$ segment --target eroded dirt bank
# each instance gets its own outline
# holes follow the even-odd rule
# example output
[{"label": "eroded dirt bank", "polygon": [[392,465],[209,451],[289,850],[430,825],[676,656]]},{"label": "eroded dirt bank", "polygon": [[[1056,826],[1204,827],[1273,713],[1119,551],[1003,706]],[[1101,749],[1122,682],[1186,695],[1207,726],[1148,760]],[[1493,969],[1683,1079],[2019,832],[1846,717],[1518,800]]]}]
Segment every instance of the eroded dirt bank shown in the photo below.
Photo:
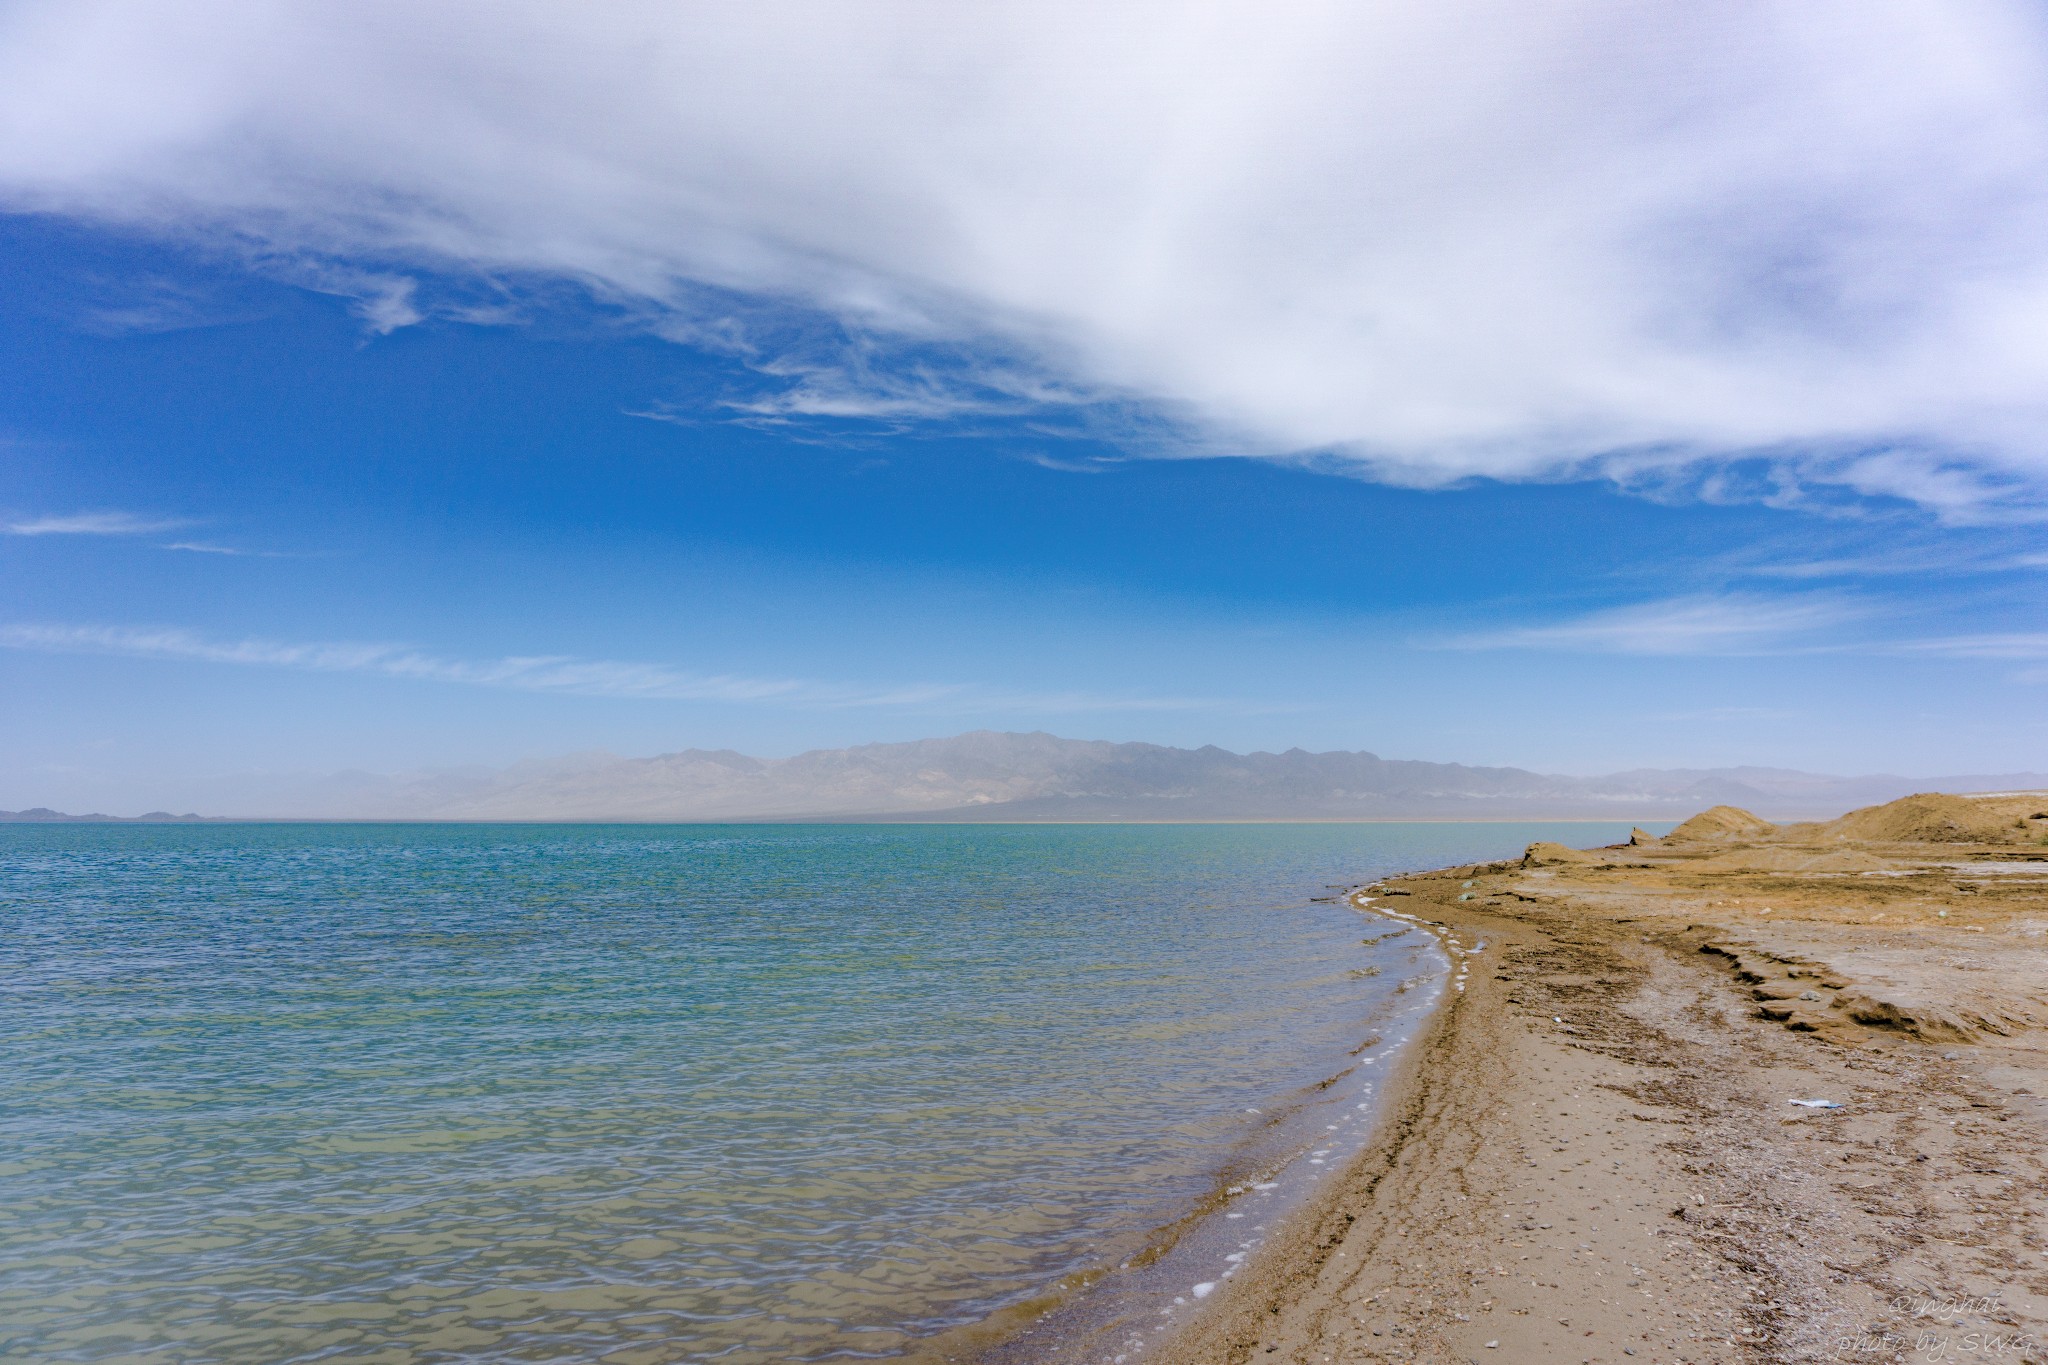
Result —
[{"label": "eroded dirt bank", "polygon": [[1411,1054],[1377,1145],[1178,1340],[1147,1358],[1184,1364],[1401,1360],[1502,1362],[2048,1360],[2048,844],[2048,806],[2038,795],[2008,802],[1917,797],[1826,825],[1775,827],[1723,808],[1665,838],[1589,853],[1537,845],[1522,862],[1452,869],[1364,889],[1365,904],[1439,922],[1464,983]]}]

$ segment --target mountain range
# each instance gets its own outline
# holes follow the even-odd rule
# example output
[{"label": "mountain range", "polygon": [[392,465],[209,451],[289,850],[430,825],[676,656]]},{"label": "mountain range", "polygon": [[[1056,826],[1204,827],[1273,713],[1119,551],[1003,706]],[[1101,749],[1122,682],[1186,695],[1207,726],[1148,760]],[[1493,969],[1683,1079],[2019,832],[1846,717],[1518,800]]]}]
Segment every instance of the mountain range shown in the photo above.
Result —
[{"label": "mountain range", "polygon": [[[983,731],[946,738],[811,751],[781,759],[760,759],[728,750],[688,750],[637,759],[596,752],[496,769],[447,770],[394,776],[354,773],[272,783],[259,808],[227,811],[244,817],[466,820],[599,820],[660,821],[905,819],[966,822],[1019,821],[1326,820],[1428,818],[1546,818],[1678,819],[1715,804],[1737,805],[1775,819],[1825,818],[1922,790],[1961,792],[2048,788],[2048,774],[2030,772],[1914,778],[1886,775],[1843,777],[1772,768],[1640,769],[1594,777],[1548,775],[1517,768],[1384,759],[1368,752],[1232,752],[1211,746],[1195,749]],[[51,811],[0,813],[0,819],[64,819]]]}]

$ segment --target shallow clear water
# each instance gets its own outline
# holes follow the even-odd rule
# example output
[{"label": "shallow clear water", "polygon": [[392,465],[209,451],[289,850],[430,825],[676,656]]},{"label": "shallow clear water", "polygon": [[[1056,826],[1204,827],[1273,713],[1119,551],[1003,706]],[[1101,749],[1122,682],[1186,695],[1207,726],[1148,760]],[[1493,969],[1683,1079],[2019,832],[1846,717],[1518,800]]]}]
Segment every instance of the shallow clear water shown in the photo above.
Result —
[{"label": "shallow clear water", "polygon": [[1246,1108],[1280,1105],[1339,1066],[1402,980],[1435,965],[1420,933],[1366,945],[1384,929],[1312,896],[1391,871],[1508,854],[1538,836],[1587,843],[1613,834],[1580,824],[1358,826],[0,827],[0,1359],[99,1361],[792,1360],[897,1353],[917,1337],[974,1320],[1129,1249],[1192,1206],[1257,1136]]}]

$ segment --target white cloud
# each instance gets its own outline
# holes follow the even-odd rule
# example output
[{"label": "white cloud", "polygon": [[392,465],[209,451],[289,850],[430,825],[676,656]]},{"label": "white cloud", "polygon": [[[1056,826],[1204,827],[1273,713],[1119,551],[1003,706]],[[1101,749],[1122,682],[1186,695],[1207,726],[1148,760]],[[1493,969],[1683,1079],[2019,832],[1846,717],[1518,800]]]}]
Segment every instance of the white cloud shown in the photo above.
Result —
[{"label": "white cloud", "polygon": [[90,282],[95,301],[83,307],[75,324],[89,334],[116,336],[157,334],[249,321],[262,313],[218,292],[188,282],[156,276],[98,278]]},{"label": "white cloud", "polygon": [[1552,623],[1480,631],[1417,642],[1424,648],[1480,650],[1514,649],[1663,656],[1831,654],[1993,660],[2048,659],[2048,631],[1997,631],[1937,636],[1921,636],[1848,629],[1881,621],[1885,613],[1872,605],[1826,594],[1779,596],[1702,594],[1627,605]]},{"label": "white cloud", "polygon": [[1832,597],[1777,598],[1735,595],[1700,595],[1643,603],[1596,612],[1565,622],[1509,628],[1449,637],[1431,643],[1440,649],[1521,649],[1673,656],[1770,654],[1836,648],[1826,633],[1864,613],[1853,605]]},{"label": "white cloud", "polygon": [[[379,331],[419,318],[423,272],[578,281],[669,335],[727,347],[772,370],[785,351],[761,320],[807,314],[848,347],[802,343],[786,395],[755,415],[927,419],[1018,395],[985,374],[1029,376],[1043,394],[1141,403],[1175,427],[1174,452],[1293,455],[1403,483],[1588,474],[1724,491],[1716,469],[1737,454],[1771,467],[1770,496],[1795,501],[1819,486],[1910,499],[1958,520],[2040,513],[2048,493],[2048,64],[2040,12],[2018,0],[1747,0],[1716,6],[1445,0],[1272,5],[827,3],[565,5],[508,0],[291,5],[242,0],[19,0],[0,19],[0,202],[206,237],[349,294]],[[918,370],[951,347],[957,366]]]},{"label": "white cloud", "polygon": [[[43,515],[0,524],[0,534],[31,537],[60,536],[138,537],[156,535],[189,527],[194,524],[190,519],[153,517],[122,511],[100,511],[59,515]],[[174,541],[158,544],[159,549],[223,556],[273,558],[283,557],[279,552],[250,550],[203,541]]]},{"label": "white cloud", "polygon": [[1955,658],[1990,659],[2048,659],[2048,632],[1991,632],[1903,641],[1891,647],[1897,652]]},{"label": "white cloud", "polygon": [[1049,714],[1244,709],[1213,699],[1100,694],[1077,691],[1037,693],[959,684],[927,683],[869,686],[699,673],[658,664],[558,656],[519,656],[482,660],[452,659],[393,644],[346,642],[291,643],[256,639],[220,640],[179,628],[57,624],[0,624],[0,648],[52,653],[78,653],[341,673],[594,697],[766,704],[816,708],[903,707],[945,714],[970,714],[985,710],[1019,710]]},{"label": "white cloud", "polygon": [[64,515],[48,515],[0,524],[0,533],[30,537],[55,535],[132,536],[154,534],[183,527],[191,523],[177,519],[153,518],[120,511],[102,511]]},{"label": "white cloud", "polygon": [[416,306],[417,281],[410,278],[310,262],[293,262],[277,271],[309,289],[349,299],[352,309],[371,332],[382,336],[423,321],[426,315]]},{"label": "white cloud", "polygon": [[1931,581],[1949,578],[2014,574],[2030,567],[2027,555],[2014,555],[1993,532],[1979,530],[1962,539],[1950,533],[1935,541],[1886,536],[1891,543],[1846,544],[1835,553],[1825,553],[1826,547],[1805,546],[1803,553],[1773,558],[1786,547],[1765,547],[1762,554],[1746,551],[1711,563],[1709,569],[1737,578],[1801,580],[1900,578]]},{"label": "white cloud", "polygon": [[1017,453],[1017,458],[1046,469],[1059,472],[1095,475],[1104,473],[1115,467],[1116,461],[1099,457],[1080,461],[1061,459],[1039,451],[1026,450]]},{"label": "white cloud", "polygon": [[175,551],[233,557],[285,558],[280,552],[251,550],[205,542],[182,541],[163,544],[160,548]]}]

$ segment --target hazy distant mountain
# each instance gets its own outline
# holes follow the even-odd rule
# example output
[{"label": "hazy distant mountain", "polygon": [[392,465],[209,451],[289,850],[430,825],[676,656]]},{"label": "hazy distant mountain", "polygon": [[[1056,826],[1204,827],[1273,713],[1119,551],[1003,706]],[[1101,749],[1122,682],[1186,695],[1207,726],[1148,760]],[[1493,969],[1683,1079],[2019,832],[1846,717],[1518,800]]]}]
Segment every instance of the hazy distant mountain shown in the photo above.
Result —
[{"label": "hazy distant mountain", "polygon": [[69,814],[42,807],[37,807],[19,811],[0,810],[0,823],[175,823],[202,822],[211,818],[189,813],[180,815],[162,811],[152,811],[136,817],[120,817],[97,813],[81,814]]},{"label": "hazy distant mountain", "polygon": [[238,814],[358,818],[560,820],[692,820],[906,818],[964,821],[1045,820],[1306,819],[1549,816],[1680,818],[1717,803],[1736,804],[1779,819],[1828,816],[1914,792],[2048,788],[2048,773],[1909,778],[1884,775],[1846,778],[1767,768],[1632,771],[1591,778],[1550,776],[1519,769],[1383,759],[1366,752],[1236,754],[1214,747],[1191,750],[1136,743],[1068,740],[1042,733],[977,732],[949,738],[811,752],[768,761],[725,750],[693,750],[637,759],[590,753],[498,770],[474,769],[392,777],[353,773],[275,787],[266,808]]}]

